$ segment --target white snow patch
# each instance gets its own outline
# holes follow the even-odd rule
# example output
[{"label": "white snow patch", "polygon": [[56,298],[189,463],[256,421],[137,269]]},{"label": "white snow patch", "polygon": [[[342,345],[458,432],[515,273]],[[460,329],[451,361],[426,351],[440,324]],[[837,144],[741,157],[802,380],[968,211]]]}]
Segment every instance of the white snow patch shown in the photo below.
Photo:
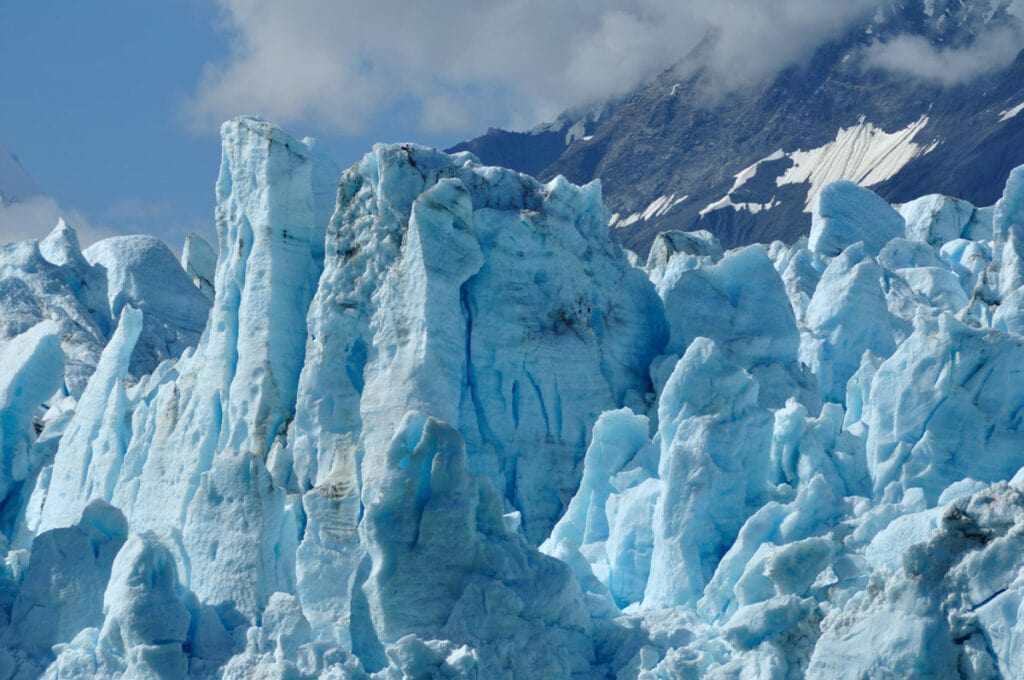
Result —
[{"label": "white snow patch", "polygon": [[1010,109],[1000,112],[999,117],[999,122],[1005,122],[1013,118],[1019,114],[1024,110],[1024,101],[1022,103]]},{"label": "white snow patch", "polygon": [[764,204],[748,202],[736,203],[732,201],[731,194],[727,194],[725,197],[709,205],[699,212],[702,217],[714,211],[730,207],[737,211],[744,210],[754,214],[776,207],[781,203],[773,196],[769,202]]},{"label": "white snow patch", "polygon": [[729,194],[733,193],[741,187],[748,181],[755,176],[761,163],[780,160],[786,156],[782,149],[778,149],[767,157],[763,158],[736,174],[734,184],[730,190]]},{"label": "white snow patch", "polygon": [[1001,4],[1000,0],[990,0],[988,9],[983,14],[983,22],[988,25],[992,19],[1001,8]]},{"label": "white snow patch", "polygon": [[583,139],[586,131],[586,119],[578,121],[570,127],[565,136],[565,145],[568,146],[578,139]]},{"label": "white snow patch", "polygon": [[677,193],[675,192],[670,195],[662,195],[653,200],[644,210],[632,213],[624,217],[617,213],[612,215],[609,222],[610,226],[616,228],[622,228],[630,226],[642,220],[646,221],[663,215],[676,206],[688,199],[688,194],[677,198]]},{"label": "white snow patch", "polygon": [[815,149],[795,151],[787,155],[795,162],[776,182],[778,186],[794,183],[810,182],[811,186],[807,196],[805,211],[809,212],[821,189],[832,181],[843,179],[868,187],[878,184],[894,176],[910,161],[931,151],[938,145],[938,139],[927,146],[915,143],[912,139],[928,124],[928,116],[923,116],[903,129],[890,133],[876,127],[862,116],[857,125],[839,130],[834,141]]},{"label": "white snow patch", "polygon": [[750,203],[734,203],[731,198],[734,193],[756,175],[761,163],[779,160],[787,156],[781,148],[769,155],[759,160],[736,174],[733,186],[724,197],[704,208],[699,214],[703,216],[716,210],[731,206],[737,210],[745,209],[755,213],[772,208],[779,203],[774,198],[766,204]]}]

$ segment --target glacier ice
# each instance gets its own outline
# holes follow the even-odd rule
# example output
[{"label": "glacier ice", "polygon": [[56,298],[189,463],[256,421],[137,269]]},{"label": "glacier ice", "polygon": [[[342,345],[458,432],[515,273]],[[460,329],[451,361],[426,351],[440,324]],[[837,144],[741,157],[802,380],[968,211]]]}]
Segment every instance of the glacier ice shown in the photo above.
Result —
[{"label": "glacier ice", "polygon": [[60,344],[60,329],[53,321],[44,320],[0,346],[0,364],[4,367],[0,377],[0,443],[4,455],[0,463],[0,499],[6,500],[18,486],[26,482],[40,466],[41,462],[35,450],[36,427],[40,425],[41,405],[59,389],[63,381],[64,356]]},{"label": "glacier ice", "polygon": [[211,302],[214,296],[214,282],[216,267],[216,254],[211,245],[199,234],[190,231],[182,249],[181,266],[192,279],[193,283]]},{"label": "glacier ice", "polygon": [[[44,242],[30,241],[8,244],[0,247],[0,297],[3,305],[0,342],[5,342],[44,320],[58,324],[65,360],[64,391],[76,397],[80,395],[109,337],[112,325],[105,295],[105,272],[90,266],[74,247],[78,237],[62,222]],[[44,258],[42,246],[58,263]],[[79,256],[64,259],[68,251]]]},{"label": "glacier ice", "polygon": [[153,237],[137,236],[107,238],[82,251],[75,230],[61,218],[54,230],[41,241],[25,241],[0,247],[0,304],[4,313],[0,322],[0,344],[44,319],[58,324],[65,358],[65,393],[78,399],[114,330],[120,310],[128,304],[146,311],[142,340],[132,358],[131,372],[135,379],[153,371],[162,360],[177,358],[187,348],[195,345],[205,326],[209,302],[189,284],[189,279],[165,244]]},{"label": "glacier ice", "polygon": [[177,357],[187,348],[195,345],[206,324],[208,304],[197,290],[188,281],[172,252],[158,238],[145,236],[123,236],[104,239],[84,250],[82,254],[91,265],[105,270],[107,282],[107,299],[111,318],[116,320],[124,308],[130,305],[144,313],[142,329],[131,358],[131,374],[140,376],[150,372],[163,360]]},{"label": "glacier ice", "polygon": [[863,241],[865,250],[873,256],[892,238],[903,236],[906,230],[906,220],[893,208],[876,194],[869,190],[847,180],[838,180],[827,185],[816,198],[812,212],[812,223],[808,246],[811,251],[824,255],[833,256],[840,254],[846,247]]},{"label": "glacier ice", "polygon": [[1022,677],[1024,586],[1024,263],[1024,168],[1013,171],[1002,200],[988,209],[936,194],[893,207],[867,190],[840,181],[821,190],[809,239],[727,251],[707,232],[661,234],[644,264],[611,241],[599,186],[548,182],[415,145],[380,145],[342,174],[314,139],[296,139],[264,121],[241,117],[225,124],[217,198],[218,255],[199,237],[189,237],[180,263],[155,239],[122,236],[81,251],[73,230],[63,222],[45,239],[0,247],[0,547],[0,677],[564,678]]},{"label": "glacier ice", "polygon": [[7,643],[26,657],[27,665],[47,661],[55,644],[69,642],[83,629],[101,625],[104,620],[103,605],[114,562],[118,559],[127,534],[127,524],[119,510],[99,499],[88,504],[76,522],[69,526],[42,532],[32,542],[31,557],[20,578],[20,588],[10,607]]},{"label": "glacier ice", "polygon": [[758,382],[747,372],[730,360],[712,339],[700,338],[693,341],[676,365],[662,393],[659,406],[661,452],[658,473],[663,485],[653,516],[653,546],[650,572],[643,602],[645,606],[656,608],[695,603],[713,572],[719,556],[734,539],[750,511],[764,503],[765,460],[758,461],[758,454],[768,448],[773,420],[767,409],[758,405]]},{"label": "glacier ice", "polygon": [[[480,166],[467,154],[451,156],[412,146],[380,146],[341,177],[337,210],[328,228],[325,269],[309,311],[309,333],[294,422],[280,456],[271,453],[272,469],[291,470],[287,484],[302,492],[331,478],[353,484],[360,468],[364,477],[375,474],[377,456],[408,409],[421,410],[456,426],[468,444],[470,470],[490,478],[510,509],[521,513],[526,536],[538,544],[564,509],[579,480],[582,460],[594,421],[603,410],[624,405],[644,406],[652,389],[646,369],[668,340],[663,310],[648,281],[607,238],[607,216],[596,184],[579,189],[559,179],[545,186],[521,174]],[[517,464],[525,453],[532,457],[529,465]]]},{"label": "glacier ice", "polygon": [[934,193],[899,206],[899,212],[905,220],[905,234],[908,239],[939,247],[950,241],[961,238],[965,230],[975,218],[976,208],[967,202]]},{"label": "glacier ice", "polygon": [[126,444],[124,424],[128,417],[125,384],[131,355],[142,328],[142,312],[127,305],[121,312],[117,330],[104,350],[96,369],[82,395],[82,399],[61,439],[48,475],[49,483],[45,488],[45,502],[37,525],[28,516],[31,530],[68,526],[92,499],[111,500],[115,481],[120,470]]}]

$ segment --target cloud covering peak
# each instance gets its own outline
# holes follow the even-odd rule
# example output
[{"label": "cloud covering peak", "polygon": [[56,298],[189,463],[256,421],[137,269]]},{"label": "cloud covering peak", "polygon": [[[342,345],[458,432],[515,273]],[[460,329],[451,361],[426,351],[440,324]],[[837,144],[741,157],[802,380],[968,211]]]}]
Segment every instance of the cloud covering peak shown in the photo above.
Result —
[{"label": "cloud covering peak", "polygon": [[[816,48],[872,16],[880,0],[772,0],[623,0],[510,0],[482,3],[472,0],[439,0],[429,3],[302,0],[286,3],[269,0],[220,0],[224,30],[230,36],[230,54],[223,62],[207,64],[186,112],[198,129],[213,128],[220,120],[242,113],[255,113],[283,123],[307,121],[333,132],[354,133],[366,130],[378,116],[411,111],[417,127],[433,133],[488,125],[529,126],[569,108],[621,95],[677,62],[709,35],[717,36],[708,56],[711,75],[723,89],[756,82],[804,59]],[[991,61],[990,55],[973,50],[938,52],[929,43],[898,39],[869,52],[870,65],[926,76],[935,71],[971,74]],[[904,69],[907,60],[924,57],[926,65],[916,71]]]}]

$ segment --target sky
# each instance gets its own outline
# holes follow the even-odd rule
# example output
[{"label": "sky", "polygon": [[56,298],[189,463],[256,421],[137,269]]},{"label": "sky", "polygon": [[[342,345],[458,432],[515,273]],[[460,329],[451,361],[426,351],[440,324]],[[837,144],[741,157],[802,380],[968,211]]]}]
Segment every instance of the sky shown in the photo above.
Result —
[{"label": "sky", "polygon": [[[555,117],[564,109],[624,93],[676,62],[711,31],[720,37],[709,59],[723,88],[755,82],[805,58],[818,45],[871,15],[880,0],[435,0],[288,0],[0,0],[0,142],[14,152],[45,196],[0,212],[0,242],[44,235],[62,213],[87,243],[117,233],[154,233],[178,248],[189,230],[213,238],[213,188],[219,164],[219,122],[239,114],[256,114],[281,125],[293,135],[318,137],[343,168],[358,160],[376,141],[412,141],[443,148],[483,133],[489,126],[524,129]],[[970,52],[939,50],[912,38],[880,46],[867,56],[873,65],[943,82],[974,76],[1015,51],[1020,36],[995,35]]]},{"label": "sky", "polygon": [[[211,64],[227,63],[236,31],[227,23],[223,6],[204,0],[0,0],[0,142],[16,155],[38,188],[53,199],[38,199],[0,216],[0,242],[44,236],[62,213],[78,229],[83,245],[105,236],[122,233],[154,233],[179,249],[188,231],[196,231],[213,240],[214,186],[220,162],[219,121],[238,114],[276,112],[258,102],[224,103],[200,123],[193,111],[198,86]],[[477,126],[437,133],[420,131],[414,121],[383,118],[350,131],[299,116],[282,121],[293,135],[319,137],[343,167],[359,159],[378,138],[448,146],[482,131]]]}]

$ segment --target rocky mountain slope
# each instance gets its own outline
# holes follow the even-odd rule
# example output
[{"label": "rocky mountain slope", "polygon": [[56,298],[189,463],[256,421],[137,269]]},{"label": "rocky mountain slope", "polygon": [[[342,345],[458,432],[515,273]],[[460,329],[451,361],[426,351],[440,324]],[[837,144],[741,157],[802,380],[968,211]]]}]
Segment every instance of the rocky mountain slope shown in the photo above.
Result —
[{"label": "rocky mountain slope", "polygon": [[789,243],[809,233],[812,202],[827,182],[843,178],[871,188],[890,202],[901,203],[933,191],[958,196],[978,205],[991,205],[999,197],[1004,177],[1024,158],[1024,52],[1011,65],[958,82],[927,81],[872,67],[867,57],[872,45],[902,36],[918,36],[937,49],[978,48],[998,30],[1013,31],[1022,47],[1017,19],[1006,11],[1008,2],[907,1],[887,3],[863,24],[819,48],[808,63],[788,68],[768,82],[722,92],[706,62],[707,45],[623,99],[593,111],[569,112],[553,124],[523,134],[495,130],[451,149],[472,151],[486,163],[520,169],[548,180],[559,173],[580,184],[600,177],[616,235],[626,246],[645,255],[658,232],[670,229],[707,229],[727,247],[779,239]]},{"label": "rocky mountain slope", "polygon": [[16,156],[0,142],[0,202],[10,204],[38,194],[38,190],[33,181]]}]

